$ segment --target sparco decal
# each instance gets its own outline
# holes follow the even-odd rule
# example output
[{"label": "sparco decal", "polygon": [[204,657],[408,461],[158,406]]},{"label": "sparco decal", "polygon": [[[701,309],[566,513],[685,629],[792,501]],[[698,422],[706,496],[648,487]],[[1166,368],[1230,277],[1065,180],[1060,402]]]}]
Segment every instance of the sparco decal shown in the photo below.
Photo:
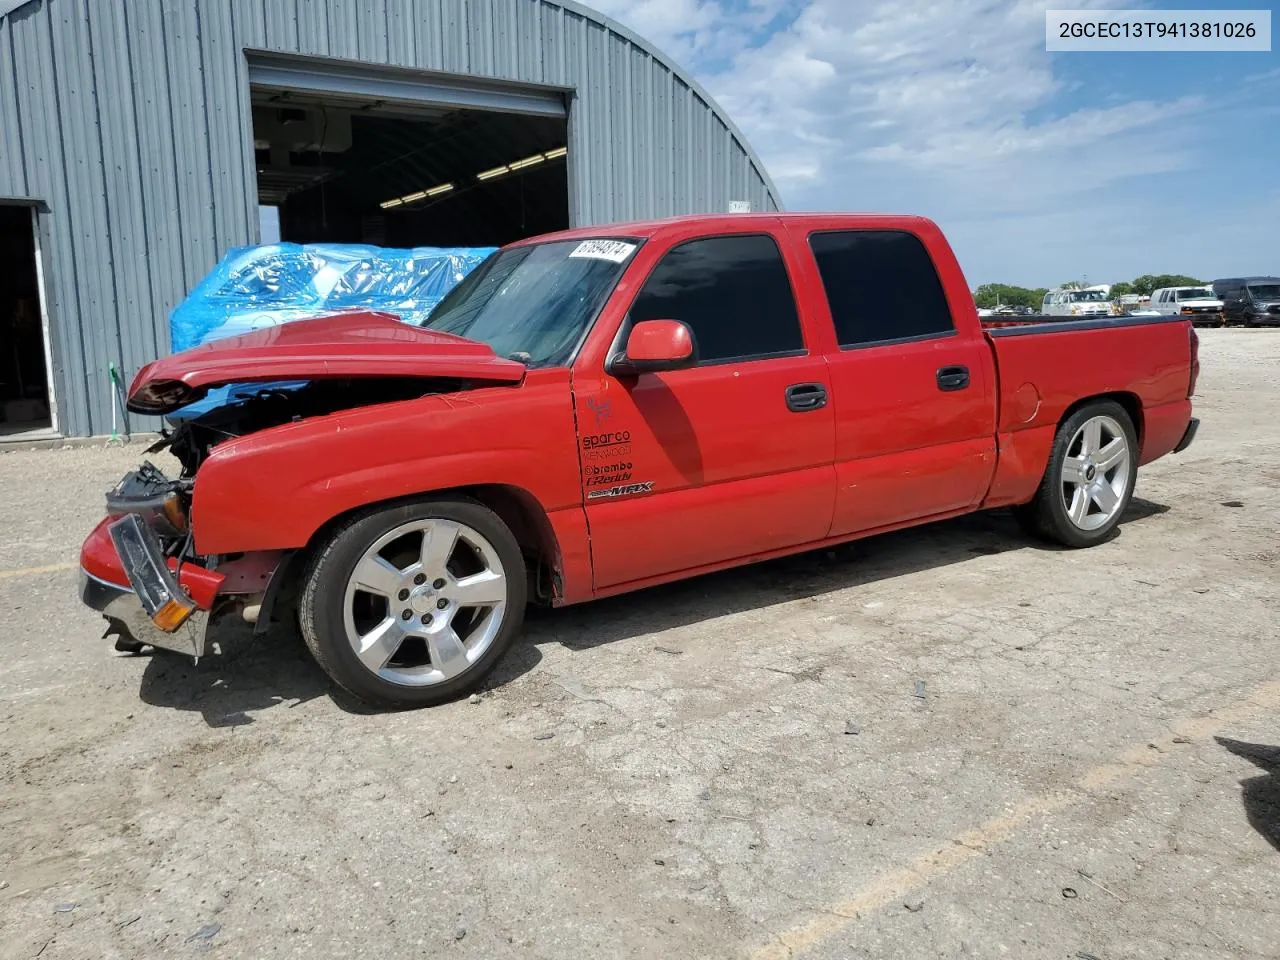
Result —
[{"label": "sparco decal", "polygon": [[581,441],[582,449],[588,450],[625,444],[631,442],[631,435],[629,430],[616,431],[584,436]]},{"label": "sparco decal", "polygon": [[644,482],[619,486],[615,486],[604,490],[595,490],[587,492],[587,498],[591,500],[600,499],[611,499],[651,492],[654,484],[653,482]]}]

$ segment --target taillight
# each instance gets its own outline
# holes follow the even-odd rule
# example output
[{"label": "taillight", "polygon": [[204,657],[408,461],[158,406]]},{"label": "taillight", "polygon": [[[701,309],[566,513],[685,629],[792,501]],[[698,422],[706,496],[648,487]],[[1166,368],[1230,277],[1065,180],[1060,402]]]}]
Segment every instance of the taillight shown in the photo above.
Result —
[{"label": "taillight", "polygon": [[1189,325],[1190,355],[1190,374],[1188,390],[1188,398],[1194,396],[1200,370],[1199,351],[1200,339],[1194,327]]}]

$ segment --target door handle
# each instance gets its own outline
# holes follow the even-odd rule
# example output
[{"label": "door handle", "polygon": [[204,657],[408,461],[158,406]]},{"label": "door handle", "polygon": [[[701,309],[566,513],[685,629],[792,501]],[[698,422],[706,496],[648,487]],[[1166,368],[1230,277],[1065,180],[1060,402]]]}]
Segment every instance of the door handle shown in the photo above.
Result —
[{"label": "door handle", "polygon": [[787,407],[791,412],[806,412],[820,409],[826,406],[828,398],[826,387],[819,383],[804,383],[788,386],[785,392]]},{"label": "door handle", "polygon": [[948,392],[961,390],[967,388],[970,384],[970,373],[967,366],[957,365],[943,367],[937,370],[936,379],[938,388],[943,391]]}]

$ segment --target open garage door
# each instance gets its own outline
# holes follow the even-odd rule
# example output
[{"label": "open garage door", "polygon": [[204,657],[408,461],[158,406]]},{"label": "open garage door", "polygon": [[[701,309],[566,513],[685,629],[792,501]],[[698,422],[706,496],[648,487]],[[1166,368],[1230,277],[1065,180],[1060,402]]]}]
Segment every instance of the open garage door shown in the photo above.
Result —
[{"label": "open garage door", "polygon": [[350,65],[284,58],[249,62],[258,193],[264,241],[371,243],[386,246],[489,246],[569,227],[567,125],[564,91],[410,71],[370,71]]}]

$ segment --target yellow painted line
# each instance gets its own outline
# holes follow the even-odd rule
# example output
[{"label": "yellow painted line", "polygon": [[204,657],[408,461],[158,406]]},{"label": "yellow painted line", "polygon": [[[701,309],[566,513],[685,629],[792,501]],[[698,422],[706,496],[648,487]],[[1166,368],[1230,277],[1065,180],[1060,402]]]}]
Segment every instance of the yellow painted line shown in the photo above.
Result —
[{"label": "yellow painted line", "polygon": [[50,565],[4,570],[0,570],[0,579],[65,571],[78,569],[79,563],[60,563]]},{"label": "yellow painted line", "polygon": [[819,916],[778,936],[776,941],[752,954],[752,960],[787,960],[808,951],[861,919],[862,915],[900,900],[935,879],[955,870],[990,846],[1005,840],[1030,821],[1083,802],[1114,785],[1118,780],[1159,763],[1166,753],[1175,748],[1175,739],[1203,739],[1262,710],[1280,708],[1280,681],[1273,681],[1256,688],[1235,705],[1177,723],[1167,735],[1127,750],[1115,758],[1086,772],[1074,789],[1030,798],[916,858],[908,865],[878,877],[849,898],[825,908]]}]

